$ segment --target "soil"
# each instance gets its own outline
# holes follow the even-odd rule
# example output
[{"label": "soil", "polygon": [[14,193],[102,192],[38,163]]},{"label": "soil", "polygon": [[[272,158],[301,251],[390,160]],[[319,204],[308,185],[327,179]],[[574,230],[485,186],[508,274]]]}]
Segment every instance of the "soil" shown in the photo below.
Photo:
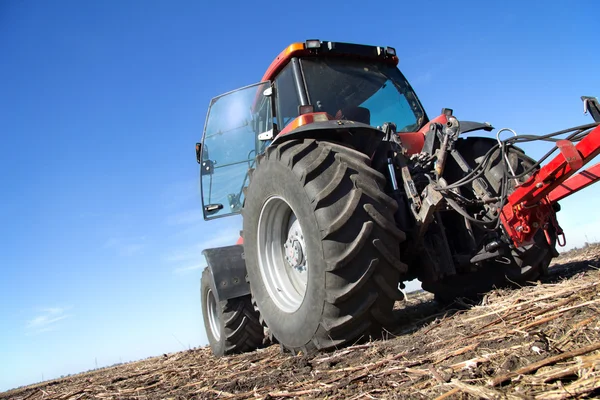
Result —
[{"label": "soil", "polygon": [[283,353],[277,345],[246,354],[221,358],[214,358],[207,347],[169,354],[20,388],[0,394],[0,399],[250,399],[280,399],[295,398],[318,399],[535,399],[600,398],[600,245],[592,245],[563,254],[554,261],[547,277],[526,287],[494,290],[476,304],[456,303],[451,306],[440,306],[427,292],[409,293],[406,301],[396,304],[400,329],[384,340],[375,340],[331,352],[308,355]]}]

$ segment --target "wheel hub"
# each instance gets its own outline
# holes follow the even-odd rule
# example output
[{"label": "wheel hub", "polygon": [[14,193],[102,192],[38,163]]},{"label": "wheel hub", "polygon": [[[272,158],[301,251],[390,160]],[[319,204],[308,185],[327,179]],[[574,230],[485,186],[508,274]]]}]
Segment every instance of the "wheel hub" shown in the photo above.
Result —
[{"label": "wheel hub", "polygon": [[292,241],[288,239],[284,245],[286,253],[286,260],[292,268],[298,268],[302,263],[303,259],[303,252],[299,241],[295,240]]},{"label": "wheel hub", "polygon": [[292,224],[289,230],[287,239],[284,245],[285,258],[289,265],[291,267],[301,272],[304,268],[304,239],[298,222],[296,219]]}]

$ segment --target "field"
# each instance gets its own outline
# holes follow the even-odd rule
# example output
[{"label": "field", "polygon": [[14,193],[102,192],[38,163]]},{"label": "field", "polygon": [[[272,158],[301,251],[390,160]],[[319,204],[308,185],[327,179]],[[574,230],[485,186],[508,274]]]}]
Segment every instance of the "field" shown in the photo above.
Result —
[{"label": "field", "polygon": [[477,305],[463,304],[445,308],[435,303],[427,293],[410,294],[406,302],[398,305],[397,313],[402,327],[398,332],[390,333],[387,340],[371,342],[311,356],[282,353],[277,345],[251,353],[219,359],[212,358],[208,348],[193,349],[99,370],[0,393],[0,399],[186,399],[190,398],[261,399],[311,398],[344,399],[536,399],[599,398],[600,392],[600,244],[562,254],[553,264],[548,277],[527,287],[492,291]]}]

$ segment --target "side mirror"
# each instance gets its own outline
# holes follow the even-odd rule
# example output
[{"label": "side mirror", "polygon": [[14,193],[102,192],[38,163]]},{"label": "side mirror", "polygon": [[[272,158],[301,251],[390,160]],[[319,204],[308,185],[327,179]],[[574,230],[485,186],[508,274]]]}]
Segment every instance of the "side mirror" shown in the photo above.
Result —
[{"label": "side mirror", "polygon": [[202,144],[203,143],[196,143],[196,147],[195,145],[196,151],[196,159],[198,164],[201,164]]}]

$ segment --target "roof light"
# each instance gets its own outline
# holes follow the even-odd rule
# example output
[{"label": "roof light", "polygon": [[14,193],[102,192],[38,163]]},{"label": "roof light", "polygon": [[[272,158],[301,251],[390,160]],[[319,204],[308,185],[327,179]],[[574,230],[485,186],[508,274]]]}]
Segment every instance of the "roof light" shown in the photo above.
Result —
[{"label": "roof light", "polygon": [[319,40],[307,40],[305,44],[307,49],[317,49],[321,47],[321,41]]},{"label": "roof light", "polygon": [[386,50],[386,54],[392,56],[396,56],[396,52],[395,48],[389,47],[387,47]]}]

